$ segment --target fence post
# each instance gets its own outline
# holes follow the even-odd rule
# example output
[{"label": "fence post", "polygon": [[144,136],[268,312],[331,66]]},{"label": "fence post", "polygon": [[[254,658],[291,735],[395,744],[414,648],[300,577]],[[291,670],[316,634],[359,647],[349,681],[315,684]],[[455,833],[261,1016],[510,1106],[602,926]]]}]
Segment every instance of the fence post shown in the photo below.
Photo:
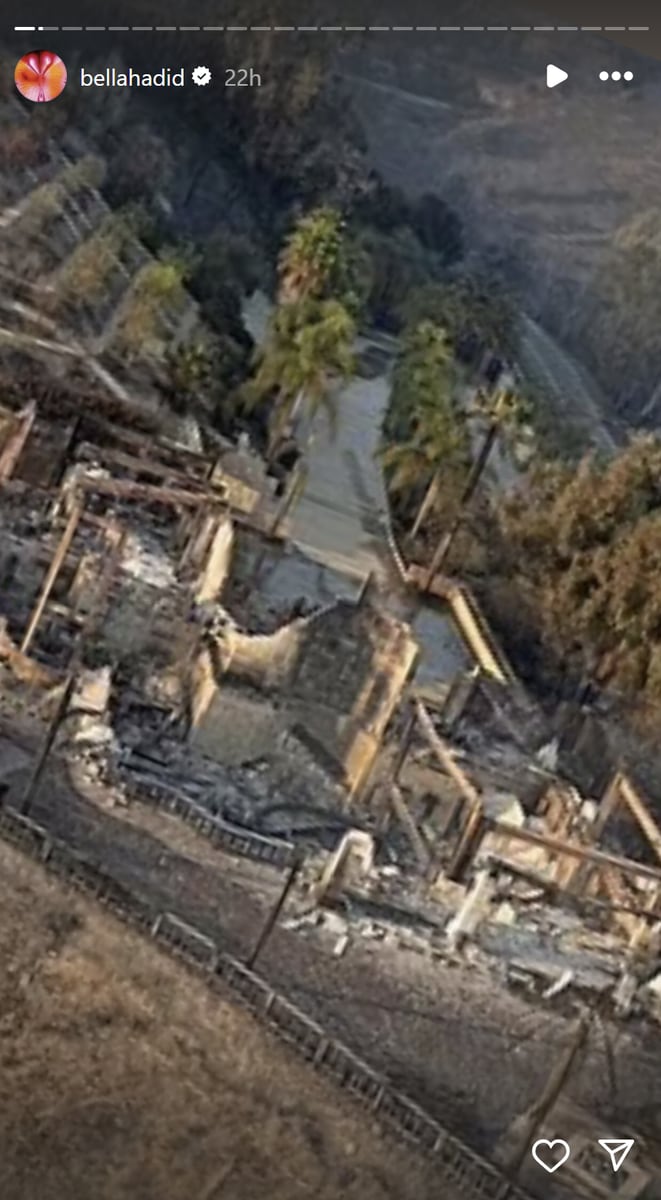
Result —
[{"label": "fence post", "polygon": [[38,790],[39,783],[58,732],[67,714],[75,684],[76,676],[74,672],[69,672],[65,682],[64,688],[33,771],[18,806],[17,811],[22,814],[26,814],[35,798]]},{"label": "fence post", "polygon": [[295,883],[301,868],[301,860],[297,855],[290,868],[284,885],[276,902],[268,916],[263,928],[251,953],[246,962],[249,969],[253,969],[257,959],[267,943],[276,925],[278,918]]}]

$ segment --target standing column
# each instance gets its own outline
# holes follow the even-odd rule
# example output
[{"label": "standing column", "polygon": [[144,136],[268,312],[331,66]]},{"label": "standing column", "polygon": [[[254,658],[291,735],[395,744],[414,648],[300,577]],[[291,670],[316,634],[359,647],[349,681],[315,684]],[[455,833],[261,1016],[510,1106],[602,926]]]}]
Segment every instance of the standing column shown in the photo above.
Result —
[{"label": "standing column", "polygon": [[38,599],[24,636],[20,649],[22,653],[27,653],[31,644],[56,580],[73,539],[84,510],[84,504],[77,498],[73,507],[43,583]]}]

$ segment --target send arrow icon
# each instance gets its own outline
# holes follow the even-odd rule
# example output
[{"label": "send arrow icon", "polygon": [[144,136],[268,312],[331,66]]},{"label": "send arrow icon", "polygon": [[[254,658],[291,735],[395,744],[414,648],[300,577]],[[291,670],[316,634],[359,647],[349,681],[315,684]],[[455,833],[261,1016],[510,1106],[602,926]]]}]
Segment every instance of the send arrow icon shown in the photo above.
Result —
[{"label": "send arrow icon", "polygon": [[546,70],[546,83],[548,88],[553,88],[565,81],[568,77],[568,73],[562,69],[553,64],[548,64]]},{"label": "send arrow icon", "polygon": [[613,1171],[618,1172],[635,1143],[633,1139],[599,1139],[599,1145],[608,1153],[611,1160]]}]

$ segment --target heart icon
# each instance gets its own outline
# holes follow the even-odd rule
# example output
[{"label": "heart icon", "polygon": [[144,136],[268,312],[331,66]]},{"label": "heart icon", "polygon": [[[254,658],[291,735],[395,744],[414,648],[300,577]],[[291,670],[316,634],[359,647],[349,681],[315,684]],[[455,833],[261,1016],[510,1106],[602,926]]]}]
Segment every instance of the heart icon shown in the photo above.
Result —
[{"label": "heart icon", "polygon": [[562,1139],[549,1140],[545,1139],[540,1139],[533,1144],[531,1153],[535,1161],[548,1173],[553,1173],[569,1159],[571,1151],[569,1144]]}]

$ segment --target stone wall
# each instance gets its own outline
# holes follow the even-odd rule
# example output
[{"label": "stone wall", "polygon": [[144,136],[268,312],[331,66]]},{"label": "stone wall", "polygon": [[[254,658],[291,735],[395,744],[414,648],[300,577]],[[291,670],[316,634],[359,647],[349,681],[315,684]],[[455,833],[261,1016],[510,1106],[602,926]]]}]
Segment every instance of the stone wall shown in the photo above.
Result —
[{"label": "stone wall", "polygon": [[271,755],[285,734],[287,727],[287,714],[270,704],[265,703],[263,697],[231,687],[219,688],[214,685],[205,689],[202,662],[197,663],[198,684],[197,697],[197,719],[194,724],[193,742],[202,753],[229,766],[237,766]]},{"label": "stone wall", "polygon": [[214,692],[237,682],[260,691],[266,702],[282,711],[282,726],[299,731],[309,745],[316,746],[324,760],[335,762],[351,791],[358,791],[368,777],[386,728],[415,665],[418,647],[407,625],[378,610],[372,603],[341,601],[311,617],[298,619],[269,635],[251,637],[232,628],[200,655],[193,674],[193,736],[207,747],[224,744],[222,704],[216,703]]},{"label": "stone wall", "polygon": [[196,599],[199,604],[216,601],[220,595],[230,572],[234,540],[234,530],[230,517],[225,517],[217,523],[206,552],[199,576],[196,592]]}]

